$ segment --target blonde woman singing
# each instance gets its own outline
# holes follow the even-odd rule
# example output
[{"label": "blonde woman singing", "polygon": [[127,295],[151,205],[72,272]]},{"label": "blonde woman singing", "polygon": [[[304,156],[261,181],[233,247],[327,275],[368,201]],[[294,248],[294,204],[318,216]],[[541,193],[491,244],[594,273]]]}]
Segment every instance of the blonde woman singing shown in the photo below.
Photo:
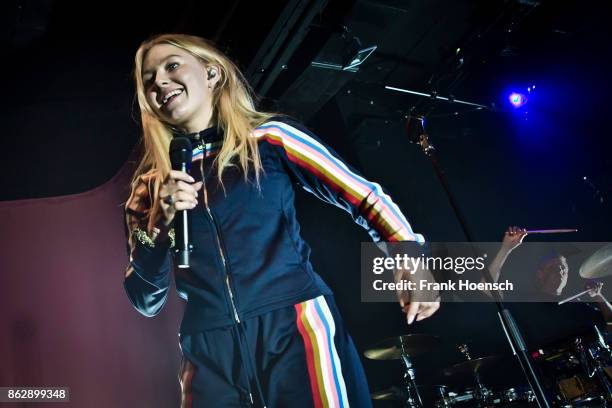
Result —
[{"label": "blonde woman singing", "polygon": [[[126,205],[130,261],[123,284],[134,307],[145,316],[155,316],[166,302],[173,261],[173,220],[177,211],[186,210],[190,213],[193,250],[189,269],[173,269],[178,293],[187,303],[180,329],[182,407],[371,407],[369,391],[359,357],[340,317],[332,292],[309,263],[309,246],[301,239],[294,207],[294,187],[299,185],[322,200],[343,208],[378,241],[424,240],[414,233],[403,214],[381,187],[357,174],[317,137],[297,122],[256,110],[248,86],[238,68],[208,41],[194,36],[167,34],[143,42],[135,55],[135,79],[143,129],[144,155],[133,177],[131,194]],[[173,136],[189,137],[194,147],[190,173],[172,170],[167,149]],[[412,302],[400,301],[409,323],[431,316],[440,305],[436,302]]]}]

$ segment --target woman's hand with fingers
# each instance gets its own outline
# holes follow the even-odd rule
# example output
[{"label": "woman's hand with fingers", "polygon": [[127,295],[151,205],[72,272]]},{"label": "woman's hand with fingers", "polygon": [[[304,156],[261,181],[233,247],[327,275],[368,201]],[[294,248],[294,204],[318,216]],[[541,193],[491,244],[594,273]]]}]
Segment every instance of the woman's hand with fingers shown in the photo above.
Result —
[{"label": "woman's hand with fingers", "polygon": [[175,170],[171,170],[161,186],[159,194],[160,205],[163,212],[163,219],[166,226],[171,224],[177,211],[193,209],[198,203],[197,199],[198,195],[198,191],[202,188],[203,182],[196,182],[190,175],[185,172]]},{"label": "woman's hand with fingers", "polygon": [[[410,325],[415,321],[420,321],[433,315],[440,307],[440,300],[439,291],[434,289],[422,290],[419,289],[411,290],[402,289],[397,291],[397,296],[402,312],[406,314],[407,323]],[[413,275],[410,271],[395,271],[394,276],[395,282],[407,281],[414,282],[416,287],[418,287],[418,281],[424,281],[432,283],[436,280],[427,268],[418,268]]]}]

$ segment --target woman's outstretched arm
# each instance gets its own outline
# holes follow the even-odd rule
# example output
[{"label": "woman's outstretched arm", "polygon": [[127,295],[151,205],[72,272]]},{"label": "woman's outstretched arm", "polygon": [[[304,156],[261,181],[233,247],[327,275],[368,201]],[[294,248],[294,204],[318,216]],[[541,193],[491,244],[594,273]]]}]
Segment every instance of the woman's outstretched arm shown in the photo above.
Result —
[{"label": "woman's outstretched arm", "polygon": [[298,123],[283,120],[267,122],[254,130],[253,135],[273,145],[292,175],[302,187],[324,201],[335,205],[349,212],[354,221],[366,229],[375,242],[383,240],[387,242],[408,241],[425,242],[422,235],[414,233],[408,221],[397,206],[378,184],[367,180],[349,166],[330,148],[311,132]]},{"label": "woman's outstretched arm", "polygon": [[[375,242],[425,241],[423,236],[414,232],[408,221],[399,208],[386,193],[379,184],[367,180],[345,163],[333,150],[328,147],[314,134],[298,123],[284,119],[265,123],[254,130],[253,136],[274,146],[276,151],[291,175],[302,187],[322,200],[340,207],[349,213],[355,222],[365,228]],[[430,317],[439,307],[439,300],[437,292],[430,294],[431,301],[411,301],[411,294],[401,292],[398,296],[402,310],[407,316],[407,324]],[[423,271],[424,275],[433,280],[429,271]]]}]

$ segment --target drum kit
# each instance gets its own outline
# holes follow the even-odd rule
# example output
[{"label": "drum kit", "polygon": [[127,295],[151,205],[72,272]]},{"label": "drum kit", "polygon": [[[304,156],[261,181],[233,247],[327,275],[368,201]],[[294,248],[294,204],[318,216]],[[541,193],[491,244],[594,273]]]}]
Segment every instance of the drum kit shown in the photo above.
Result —
[{"label": "drum kit", "polygon": [[524,402],[528,403],[533,399],[533,394],[522,387],[509,388],[494,392],[486,386],[484,373],[498,366],[501,359],[497,356],[489,356],[477,358],[471,358],[467,345],[463,344],[458,347],[463,355],[465,360],[442,370],[441,374],[451,383],[465,383],[466,378],[472,379],[472,386],[461,389],[447,385],[418,385],[416,381],[416,371],[412,361],[415,356],[422,355],[437,349],[441,342],[437,336],[426,334],[408,334],[387,339],[376,344],[365,352],[365,357],[376,360],[400,360],[404,368],[404,376],[403,387],[395,386],[372,394],[372,400],[391,400],[399,402],[399,405],[408,408],[487,407],[518,407],[517,402]]},{"label": "drum kit", "polygon": [[551,347],[534,351],[532,355],[545,377],[553,387],[558,405],[562,407],[612,407],[612,349],[601,331],[595,325],[594,335],[573,337],[558,343]]},{"label": "drum kit", "polygon": [[[500,356],[488,356],[473,358],[467,346],[463,343],[456,348],[462,355],[462,361],[441,370],[440,376],[446,384],[426,385],[417,382],[414,358],[438,350],[442,343],[439,337],[429,334],[409,334],[389,338],[377,343],[365,351],[365,357],[375,360],[399,360],[403,368],[402,386],[394,386],[371,394],[373,400],[394,401],[397,405],[407,408],[477,408],[498,407],[503,408],[534,407],[538,405],[533,391],[526,384],[517,384],[513,387],[492,388],[489,384],[492,380],[492,372],[503,367]],[[551,406],[562,408],[585,407],[612,407],[612,347],[606,333],[595,326],[592,334],[566,339],[551,346],[535,350],[530,354],[544,381]],[[587,279],[599,279],[612,275],[612,245],[607,245],[589,257],[580,267],[580,276]],[[594,293],[592,288],[579,295],[589,292],[600,300],[600,307],[612,307],[601,294],[601,283]],[[465,379],[469,379],[467,388]]]}]

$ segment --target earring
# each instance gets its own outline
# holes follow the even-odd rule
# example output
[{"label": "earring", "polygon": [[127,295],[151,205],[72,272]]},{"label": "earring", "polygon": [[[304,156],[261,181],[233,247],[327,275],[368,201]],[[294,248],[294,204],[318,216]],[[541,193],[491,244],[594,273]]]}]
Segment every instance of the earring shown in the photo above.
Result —
[{"label": "earring", "polygon": [[209,80],[215,77],[216,76],[216,72],[215,70],[211,68],[212,69],[208,69],[208,74],[207,79]]}]

